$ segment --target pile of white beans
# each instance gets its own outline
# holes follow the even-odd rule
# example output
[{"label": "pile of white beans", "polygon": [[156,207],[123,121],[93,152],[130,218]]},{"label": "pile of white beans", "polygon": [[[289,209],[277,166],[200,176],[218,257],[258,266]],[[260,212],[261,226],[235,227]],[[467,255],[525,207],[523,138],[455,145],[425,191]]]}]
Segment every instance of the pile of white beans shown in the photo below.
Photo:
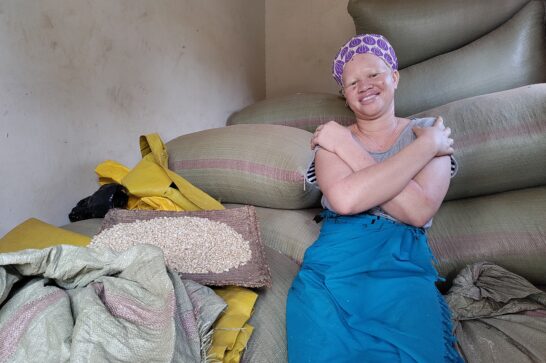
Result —
[{"label": "pile of white beans", "polygon": [[121,251],[138,244],[149,244],[160,247],[164,253],[166,264],[174,270],[181,273],[221,273],[240,266],[248,262],[252,256],[249,243],[241,235],[228,225],[204,218],[192,217],[161,217],[143,221],[139,220],[131,223],[121,223],[105,230],[94,236],[89,246],[95,248],[107,247],[117,251]]}]

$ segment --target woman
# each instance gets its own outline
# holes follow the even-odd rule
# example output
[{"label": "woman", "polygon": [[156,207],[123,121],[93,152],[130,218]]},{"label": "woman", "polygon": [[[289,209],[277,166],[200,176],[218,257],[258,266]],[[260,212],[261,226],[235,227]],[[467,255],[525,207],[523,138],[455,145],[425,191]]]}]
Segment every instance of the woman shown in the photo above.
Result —
[{"label": "woman", "polygon": [[356,123],[346,128],[332,121],[319,127],[311,140],[311,147],[317,147],[315,159],[316,179],[323,193],[324,219],[319,239],[306,251],[301,268],[290,289],[287,302],[287,337],[290,362],[463,362],[454,347],[449,310],[435,285],[438,275],[432,264],[433,257],[428,246],[425,234],[448,189],[452,164],[450,156],[453,152],[450,130],[443,125],[442,119],[409,119],[396,117],[394,113],[394,94],[399,81],[396,56],[389,42],[382,35],[364,34],[353,38],[339,51],[333,66],[334,76],[357,119]]}]

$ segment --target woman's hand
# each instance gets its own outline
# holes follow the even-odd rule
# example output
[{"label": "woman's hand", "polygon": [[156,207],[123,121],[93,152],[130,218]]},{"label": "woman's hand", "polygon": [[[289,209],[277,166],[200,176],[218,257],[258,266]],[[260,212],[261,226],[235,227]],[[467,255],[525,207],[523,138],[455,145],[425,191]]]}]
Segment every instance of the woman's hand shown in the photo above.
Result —
[{"label": "woman's hand", "polygon": [[310,142],[311,148],[313,150],[317,145],[333,153],[336,153],[336,146],[342,145],[352,138],[350,130],[334,121],[330,121],[325,124],[318,126]]},{"label": "woman's hand", "polygon": [[435,145],[436,151],[436,156],[440,156],[451,155],[454,151],[453,146],[454,140],[449,137],[451,133],[451,129],[444,125],[442,117],[438,116],[432,127],[414,127],[413,131],[418,138],[427,138]]}]

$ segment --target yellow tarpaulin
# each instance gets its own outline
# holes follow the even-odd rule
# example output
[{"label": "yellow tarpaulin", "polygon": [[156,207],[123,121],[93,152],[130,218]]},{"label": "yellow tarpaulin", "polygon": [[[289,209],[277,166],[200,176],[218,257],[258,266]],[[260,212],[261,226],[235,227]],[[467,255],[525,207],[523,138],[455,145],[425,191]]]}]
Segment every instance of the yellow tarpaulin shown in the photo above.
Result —
[{"label": "yellow tarpaulin", "polygon": [[222,297],[228,306],[221,316],[214,324],[213,342],[211,347],[209,353],[211,359],[227,363],[238,363],[242,354],[253,331],[253,327],[247,323],[251,316],[258,296],[257,293],[245,288],[234,286],[213,289],[221,297]]},{"label": "yellow tarpaulin", "polygon": [[219,202],[168,168],[168,156],[165,146],[158,134],[151,134],[140,137],[140,145],[142,160],[131,170],[116,161],[108,160],[98,165],[95,170],[98,176],[100,185],[115,182],[126,187],[130,195],[127,209],[143,209],[184,211],[207,210],[220,210],[225,208]]},{"label": "yellow tarpaulin", "polygon": [[91,239],[90,237],[66,230],[60,228],[34,218],[30,218],[17,226],[7,233],[4,237],[0,239],[0,253],[14,252],[27,249],[41,249],[61,244],[65,244],[79,246],[84,246],[88,245]]}]

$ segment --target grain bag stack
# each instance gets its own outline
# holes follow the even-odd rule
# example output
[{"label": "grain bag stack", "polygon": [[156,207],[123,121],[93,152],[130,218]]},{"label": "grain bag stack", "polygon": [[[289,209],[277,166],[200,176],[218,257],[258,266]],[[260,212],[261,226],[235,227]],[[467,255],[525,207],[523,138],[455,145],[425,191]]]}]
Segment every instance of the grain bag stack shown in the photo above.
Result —
[{"label": "grain bag stack", "polygon": [[[358,32],[377,32],[385,34],[398,51],[401,80],[396,96],[397,113],[402,116],[411,113],[418,117],[441,115],[452,129],[455,140],[455,156],[460,166],[457,176],[453,179],[445,202],[437,216],[430,232],[430,241],[442,274],[451,277],[468,263],[485,260],[497,263],[539,285],[546,285],[546,265],[540,261],[546,256],[546,86],[546,55],[543,2],[525,1],[495,10],[483,4],[467,1],[466,6],[476,7],[465,34],[435,29],[438,24],[446,28],[458,26],[449,22],[423,22],[421,13],[411,13],[415,21],[409,22],[406,11],[373,1],[351,0],[348,6]],[[317,225],[311,222],[319,207],[320,192],[305,184],[303,176],[314,154],[308,147],[311,134],[319,124],[334,120],[347,126],[355,119],[338,95],[301,93],[258,102],[232,115],[226,123],[230,126],[182,136],[166,144],[170,154],[170,168],[223,203],[256,205],[266,243],[300,262],[306,248],[318,233]],[[432,16],[442,19],[448,14],[449,2],[428,3]],[[390,19],[405,19],[413,26],[401,32],[396,21],[375,23],[371,20],[383,17]],[[489,14],[485,24],[480,15],[484,10]],[[418,52],[407,44],[421,44]],[[492,57],[483,54],[495,54],[495,67],[491,63]],[[516,34],[527,34],[523,42]],[[293,227],[281,228],[290,221]]]},{"label": "grain bag stack", "polygon": [[[457,176],[453,179],[445,202],[436,217],[429,235],[432,249],[439,261],[439,271],[443,275],[451,279],[465,264],[485,260],[494,262],[539,284],[546,284],[546,265],[542,262],[546,252],[546,160],[546,124],[544,118],[546,114],[546,84],[539,84],[461,100],[415,115],[420,117],[442,115],[447,125],[451,126],[456,142],[456,157],[460,166]],[[261,211],[257,207],[265,242],[301,262],[305,248],[310,245],[318,234],[318,226],[312,221],[318,210],[304,210],[288,218],[286,212],[270,209]],[[292,222],[297,219],[299,223],[287,228],[279,228],[280,221]],[[253,113],[259,117],[258,105],[253,105]],[[231,122],[236,123],[238,117],[232,117]],[[285,113],[288,120],[291,114]],[[304,139],[302,145],[307,146]]]},{"label": "grain bag stack", "polygon": [[[455,157],[460,165],[457,175],[452,180],[446,200],[436,217],[429,233],[431,247],[438,260],[439,272],[450,280],[464,265],[485,260],[499,264],[539,285],[546,284],[546,265],[542,262],[546,252],[546,123],[546,84],[537,84],[460,100],[414,115],[418,117],[442,115],[447,125],[452,128],[456,144]],[[291,102],[296,98],[312,102],[317,100],[316,95],[287,97],[287,106],[283,108],[281,100],[256,103],[230,117],[230,126],[182,136],[166,144],[170,154],[170,168],[224,203],[256,205],[262,236],[268,246],[300,262],[306,249],[317,237],[321,227],[312,219],[320,212],[320,193],[313,187],[304,183],[303,175],[314,155],[309,148],[310,132],[293,127],[266,124],[279,122],[279,117],[272,117],[272,104],[277,104],[287,124],[297,125],[311,131],[309,123],[298,124],[292,120],[301,120],[302,112]],[[339,117],[338,108],[322,108],[313,116],[322,121]],[[331,101],[338,97],[331,94]]]},{"label": "grain bag stack", "polygon": [[537,84],[460,100],[418,114],[418,116],[442,115],[447,125],[452,128],[455,141],[456,157],[460,165],[458,175],[453,179],[445,202],[436,217],[430,233],[430,242],[434,253],[438,259],[440,272],[450,278],[467,264],[484,260],[493,262],[540,285],[546,284],[546,266],[544,262],[546,251],[546,84]]},{"label": "grain bag stack", "polygon": [[[396,48],[400,67],[400,84],[396,94],[396,115],[407,117],[443,116],[455,140],[455,157],[459,163],[458,174],[453,178],[445,201],[436,216],[429,234],[429,241],[437,262],[440,274],[448,278],[443,291],[449,287],[450,280],[466,265],[480,261],[495,263],[539,286],[546,286],[546,117],[546,29],[544,25],[545,2],[531,0],[466,0],[455,2],[428,0],[410,1],[411,6],[395,6],[391,3],[374,0],[350,0],[348,9],[355,22],[356,33],[383,33]],[[170,159],[170,168],[223,203],[255,205],[262,237],[266,245],[301,263],[306,248],[318,237],[320,226],[313,220],[320,210],[320,192],[304,182],[304,174],[314,155],[308,144],[316,126],[331,120],[347,125],[354,121],[354,116],[339,95],[300,93],[262,101],[234,113],[227,122],[227,127],[182,136],[167,143]],[[286,281],[273,281],[273,287],[281,285],[286,291],[296,270],[287,268]],[[253,344],[257,347],[275,334],[264,333]],[[465,18],[459,20],[455,14],[463,7]],[[284,315],[283,305],[275,314],[281,319]]]}]

